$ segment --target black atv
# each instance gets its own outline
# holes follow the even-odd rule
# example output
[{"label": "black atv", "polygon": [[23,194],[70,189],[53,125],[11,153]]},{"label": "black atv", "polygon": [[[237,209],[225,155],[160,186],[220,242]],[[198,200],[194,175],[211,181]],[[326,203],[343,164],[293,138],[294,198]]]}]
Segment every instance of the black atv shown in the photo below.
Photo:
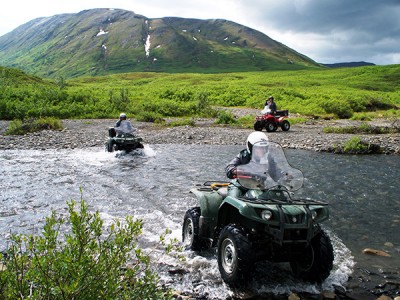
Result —
[{"label": "black atv", "polygon": [[[326,203],[319,201],[307,199],[292,199],[292,191],[299,189],[303,183],[303,175],[301,171],[290,166],[280,145],[272,142],[262,142],[254,144],[252,154],[252,159],[248,164],[237,166],[237,180],[230,183],[226,182],[207,182],[200,186],[190,190],[196,196],[199,202],[199,206],[191,208],[185,213],[182,230],[183,240],[186,249],[201,250],[216,246],[218,265],[222,279],[229,285],[236,287],[245,284],[255,267],[256,263],[265,260],[272,262],[289,262],[294,274],[306,281],[313,282],[321,282],[328,277],[333,266],[334,255],[332,245],[329,237],[319,224],[329,219],[329,211]],[[260,157],[255,157],[256,153],[262,153]]]},{"label": "black atv", "polygon": [[110,127],[108,131],[109,133],[109,138],[105,145],[106,149],[106,151],[110,152],[117,151],[124,151],[128,153],[134,151],[134,150],[144,148],[144,147],[142,143],[142,138],[136,135],[128,133],[117,133],[113,127]]}]

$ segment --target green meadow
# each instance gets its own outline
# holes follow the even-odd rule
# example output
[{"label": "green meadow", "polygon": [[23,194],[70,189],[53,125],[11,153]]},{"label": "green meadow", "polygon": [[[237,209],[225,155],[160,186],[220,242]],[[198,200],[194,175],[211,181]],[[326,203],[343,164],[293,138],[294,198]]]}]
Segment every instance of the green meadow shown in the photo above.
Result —
[{"label": "green meadow", "polygon": [[92,119],[97,118],[115,118],[123,110],[131,118],[144,121],[156,121],[166,117],[180,117],[185,118],[218,116],[215,107],[245,107],[262,109],[266,97],[274,95],[279,109],[288,109],[291,116],[297,115],[316,118],[348,118],[366,120],[379,117],[398,118],[400,105],[400,65],[389,66],[373,66],[352,68],[249,72],[206,74],[194,73],[182,73],[176,74],[143,72],[119,74],[95,77],[84,77],[72,79],[60,78],[51,80],[29,75],[19,70],[0,67],[0,119],[8,120],[49,117],[61,119],[76,118]]}]

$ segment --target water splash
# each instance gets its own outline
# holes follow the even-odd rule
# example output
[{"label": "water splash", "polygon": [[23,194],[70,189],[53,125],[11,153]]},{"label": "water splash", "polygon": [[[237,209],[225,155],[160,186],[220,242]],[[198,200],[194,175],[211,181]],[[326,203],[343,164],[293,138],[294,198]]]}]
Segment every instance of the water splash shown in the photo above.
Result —
[{"label": "water splash", "polygon": [[[218,269],[215,248],[200,253],[189,251],[183,252],[187,262],[182,262],[172,255],[166,255],[158,239],[167,227],[170,231],[169,237],[181,240],[182,221],[186,209],[197,205],[196,199],[189,194],[189,189],[196,184],[209,180],[225,179],[224,168],[226,163],[237,154],[242,146],[181,145],[145,145],[140,154],[132,153],[105,152],[103,148],[92,148],[81,150],[12,150],[0,151],[0,250],[4,248],[11,233],[39,233],[52,208],[65,215],[67,200],[84,198],[91,210],[98,210],[108,225],[114,218],[124,219],[128,214],[143,219],[144,224],[143,235],[138,242],[154,255],[155,261],[165,263],[157,267],[165,283],[176,290],[194,292],[216,299],[228,298],[236,293],[222,282]],[[334,268],[329,276],[321,286],[304,283],[293,277],[288,265],[257,264],[256,275],[249,290],[243,291],[243,295],[285,294],[289,291],[317,293],[323,289],[332,289],[335,285],[342,286],[352,273],[355,263],[369,266],[372,257],[363,257],[357,252],[352,252],[348,249],[359,249],[361,238],[371,238],[364,241],[369,246],[382,247],[388,241],[394,245],[392,251],[398,251],[400,244],[398,214],[399,204],[397,190],[400,166],[400,158],[385,156],[351,157],[340,157],[327,154],[298,151],[289,151],[289,159],[294,166],[300,166],[306,178],[303,196],[327,201],[331,208],[331,217],[327,224],[328,232],[333,244],[335,257]],[[390,261],[378,261],[386,268],[387,263],[398,267],[400,257],[393,255]],[[170,269],[184,269],[183,274],[170,274]]]}]

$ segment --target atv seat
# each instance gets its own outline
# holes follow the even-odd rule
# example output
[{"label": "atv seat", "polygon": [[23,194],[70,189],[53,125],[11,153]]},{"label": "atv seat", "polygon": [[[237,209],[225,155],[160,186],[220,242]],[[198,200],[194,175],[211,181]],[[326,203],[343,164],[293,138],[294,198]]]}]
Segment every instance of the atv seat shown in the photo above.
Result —
[{"label": "atv seat", "polygon": [[275,116],[288,116],[288,110],[277,110]]}]

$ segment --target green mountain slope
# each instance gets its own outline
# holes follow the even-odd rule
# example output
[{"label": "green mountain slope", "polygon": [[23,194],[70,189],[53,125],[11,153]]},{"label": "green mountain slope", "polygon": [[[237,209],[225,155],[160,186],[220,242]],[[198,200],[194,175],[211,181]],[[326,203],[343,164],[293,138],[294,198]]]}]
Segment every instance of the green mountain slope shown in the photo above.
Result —
[{"label": "green mountain slope", "polygon": [[37,76],[27,74],[21,70],[17,69],[8,68],[0,66],[0,93],[7,88],[24,88],[27,86],[32,86],[32,85],[44,87],[55,87],[56,84],[47,79],[43,79]]},{"label": "green mountain slope", "polygon": [[321,66],[315,62],[260,32],[233,22],[224,20],[205,20],[178,18],[166,18],[150,19],[130,11],[115,9],[92,9],[73,14],[65,14],[44,18],[39,18],[22,25],[0,38],[0,65],[22,69],[30,73],[45,77],[71,77],[142,71],[175,72],[229,72],[236,71],[293,70]]}]

